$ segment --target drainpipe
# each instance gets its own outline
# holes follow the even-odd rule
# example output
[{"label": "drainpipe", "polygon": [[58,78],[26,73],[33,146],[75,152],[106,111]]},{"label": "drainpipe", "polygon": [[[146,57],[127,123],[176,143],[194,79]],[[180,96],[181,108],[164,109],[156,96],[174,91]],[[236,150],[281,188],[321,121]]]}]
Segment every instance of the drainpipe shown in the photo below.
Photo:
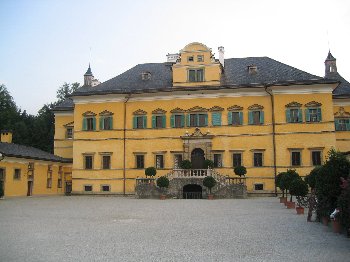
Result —
[{"label": "drainpipe", "polygon": [[130,93],[125,97],[124,104],[124,108],[123,133],[123,195],[126,195],[126,105],[129,100],[131,96],[131,93]]},{"label": "drainpipe", "polygon": [[[275,182],[276,180],[277,174],[277,170],[276,161],[277,163],[276,156],[276,138],[275,121],[275,115],[274,102],[274,98],[272,93],[268,89],[268,87],[271,85],[266,85],[265,88],[265,92],[269,94],[270,96],[271,103],[272,109],[272,123],[273,133],[272,131],[273,139],[273,158],[274,176]],[[276,182],[275,183],[275,194],[277,197],[277,189]]]}]

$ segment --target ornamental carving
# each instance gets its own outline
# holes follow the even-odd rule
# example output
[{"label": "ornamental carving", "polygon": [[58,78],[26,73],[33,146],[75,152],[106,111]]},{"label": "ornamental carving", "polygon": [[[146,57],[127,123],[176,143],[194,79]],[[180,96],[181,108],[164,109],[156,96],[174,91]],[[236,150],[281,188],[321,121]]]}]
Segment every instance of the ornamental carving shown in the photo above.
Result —
[{"label": "ornamental carving", "polygon": [[210,108],[209,111],[213,112],[224,111],[224,108],[223,108],[219,106],[214,106]]},{"label": "ornamental carving", "polygon": [[186,111],[185,110],[178,107],[176,108],[171,110],[170,112],[173,113],[185,113]]},{"label": "ornamental carving", "polygon": [[196,107],[193,107],[187,110],[189,112],[207,112],[208,110],[208,109],[198,106],[194,106]]},{"label": "ornamental carving", "polygon": [[234,105],[227,108],[228,111],[239,111],[243,110],[243,107],[242,107],[238,105]]},{"label": "ornamental carving", "polygon": [[105,110],[100,113],[98,114],[101,116],[108,116],[113,115],[113,113],[107,110]]},{"label": "ornamental carving", "polygon": [[192,134],[190,134],[186,131],[185,137],[205,137],[210,136],[210,133],[209,132],[205,133],[202,133],[198,127],[197,127]]},{"label": "ornamental carving", "polygon": [[165,110],[158,108],[154,110],[153,109],[152,114],[164,114],[167,112]]},{"label": "ornamental carving", "polygon": [[294,101],[289,103],[284,107],[291,108],[299,108],[303,105],[297,102]]},{"label": "ornamental carving", "polygon": [[82,114],[82,115],[86,117],[87,116],[96,116],[96,114],[95,113],[91,111],[88,111]]},{"label": "ornamental carving", "polygon": [[337,118],[350,118],[350,113],[345,111],[344,107],[340,107],[338,111],[339,112],[337,112],[333,115]]},{"label": "ornamental carving", "polygon": [[250,106],[249,105],[248,110],[260,110],[265,108],[261,105],[255,104],[254,104]]},{"label": "ornamental carving", "polygon": [[73,127],[74,126],[74,122],[70,122],[66,124],[65,123],[64,127]]},{"label": "ornamental carving", "polygon": [[148,113],[146,111],[139,109],[135,111],[132,113],[135,115],[145,115]]},{"label": "ornamental carving", "polygon": [[314,101],[310,101],[312,102],[307,102],[309,103],[305,104],[305,107],[318,107],[322,106],[322,104],[318,102]]}]

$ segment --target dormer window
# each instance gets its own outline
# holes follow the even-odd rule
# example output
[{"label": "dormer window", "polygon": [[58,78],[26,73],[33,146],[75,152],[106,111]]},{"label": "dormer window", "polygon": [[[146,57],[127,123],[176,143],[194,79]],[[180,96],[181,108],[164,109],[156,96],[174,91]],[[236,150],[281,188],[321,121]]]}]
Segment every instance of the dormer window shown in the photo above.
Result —
[{"label": "dormer window", "polygon": [[145,80],[150,80],[151,78],[151,73],[149,72],[144,72],[141,74],[142,80],[147,81]]},{"label": "dormer window", "polygon": [[249,65],[248,68],[248,72],[250,75],[258,73],[257,72],[257,66],[255,65]]},{"label": "dormer window", "polygon": [[188,62],[193,62],[194,61],[194,57],[193,56],[189,56],[188,58]]}]

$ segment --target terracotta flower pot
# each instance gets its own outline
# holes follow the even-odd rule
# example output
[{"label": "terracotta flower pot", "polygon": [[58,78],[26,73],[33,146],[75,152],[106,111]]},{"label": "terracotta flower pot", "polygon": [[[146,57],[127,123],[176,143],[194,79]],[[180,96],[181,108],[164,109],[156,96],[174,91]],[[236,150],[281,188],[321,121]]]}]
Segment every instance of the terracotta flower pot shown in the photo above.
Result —
[{"label": "terracotta flower pot", "polygon": [[292,202],[288,201],[287,204],[287,208],[290,209],[294,209],[295,207],[295,202]]},{"label": "terracotta flower pot", "polygon": [[165,200],[166,199],[166,195],[161,194],[160,196],[160,200]]},{"label": "terracotta flower pot", "polygon": [[299,215],[304,214],[304,208],[302,207],[297,206],[296,209],[297,214]]},{"label": "terracotta flower pot", "polygon": [[321,221],[323,225],[328,226],[329,219],[327,218],[329,217],[324,216],[322,218],[321,216]]},{"label": "terracotta flower pot", "polygon": [[334,234],[335,233],[341,233],[341,232],[342,227],[341,226],[340,221],[335,219],[336,220],[332,220],[332,225]]},{"label": "terracotta flower pot", "polygon": [[280,197],[279,200],[280,198],[280,203],[284,203],[288,200],[287,199],[286,197]]},{"label": "terracotta flower pot", "polygon": [[214,199],[214,195],[210,194],[208,194],[208,200],[213,200]]}]

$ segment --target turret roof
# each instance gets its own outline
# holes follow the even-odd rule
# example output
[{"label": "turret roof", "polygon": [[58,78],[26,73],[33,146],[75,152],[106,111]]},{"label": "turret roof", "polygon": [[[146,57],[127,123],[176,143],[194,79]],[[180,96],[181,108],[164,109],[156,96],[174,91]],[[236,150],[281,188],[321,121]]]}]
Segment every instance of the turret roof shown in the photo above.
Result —
[{"label": "turret roof", "polygon": [[329,51],[326,59],[326,61],[330,61],[331,60],[332,61],[336,60],[331,53],[329,49]]}]

